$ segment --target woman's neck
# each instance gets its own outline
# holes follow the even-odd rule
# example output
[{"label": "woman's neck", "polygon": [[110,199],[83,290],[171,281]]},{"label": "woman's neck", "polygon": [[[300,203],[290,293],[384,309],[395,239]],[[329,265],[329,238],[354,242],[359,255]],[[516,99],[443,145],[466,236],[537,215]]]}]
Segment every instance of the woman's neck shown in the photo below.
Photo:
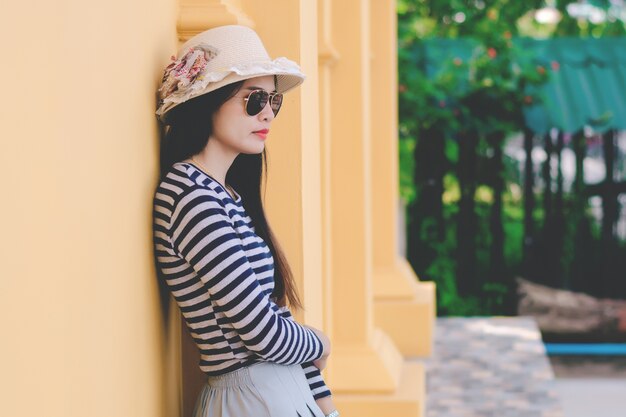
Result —
[{"label": "woman's neck", "polygon": [[218,140],[210,138],[202,151],[190,158],[197,162],[206,173],[219,182],[224,185],[226,185],[226,175],[235,158],[237,157],[239,153],[228,147]]}]

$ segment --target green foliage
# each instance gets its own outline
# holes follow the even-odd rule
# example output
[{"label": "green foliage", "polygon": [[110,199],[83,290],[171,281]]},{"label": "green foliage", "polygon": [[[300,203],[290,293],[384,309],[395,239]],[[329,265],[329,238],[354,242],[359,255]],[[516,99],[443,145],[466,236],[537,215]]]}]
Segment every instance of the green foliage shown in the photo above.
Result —
[{"label": "green foliage", "polygon": [[416,190],[412,178],[415,162],[413,157],[416,140],[409,137],[399,141],[399,153],[400,157],[399,164],[401,168],[399,172],[399,180],[400,184],[399,189],[400,196],[407,204],[411,204],[416,199]]},{"label": "green foliage", "polygon": [[[552,36],[600,37],[609,36],[622,36],[626,35],[626,29],[625,22],[618,17],[619,9],[618,5],[613,5],[605,4],[606,10],[603,12],[606,13],[607,19],[603,21],[594,22],[590,19],[571,16],[567,11],[567,7],[570,2],[557,1],[556,6],[561,15],[561,19],[556,27]],[[622,5],[622,10],[622,14],[624,10],[624,6]]]},{"label": "green foliage", "polygon": [[407,136],[416,136],[419,129],[429,129],[435,126],[442,126],[449,132],[457,132],[463,129],[476,131],[482,134],[494,132],[520,130],[523,126],[520,109],[538,101],[540,97],[531,95],[526,87],[543,83],[548,79],[549,69],[534,64],[531,57],[512,42],[511,33],[507,32],[493,36],[488,39],[480,39],[472,45],[468,43],[471,48],[470,58],[455,57],[443,62],[434,74],[427,74],[419,70],[420,64],[417,57],[420,50],[419,41],[408,42],[399,52],[399,102],[401,124]]},{"label": "green foliage", "polygon": [[519,267],[522,261],[524,229],[523,224],[524,213],[523,208],[520,203],[516,203],[510,199],[505,197],[504,210],[504,216],[503,216],[505,236],[506,236],[504,250],[505,258],[510,266],[512,275],[519,275],[520,272]]},{"label": "green foliage", "polygon": [[[445,237],[442,241],[432,240],[430,231],[435,227],[432,219],[427,220],[422,227],[422,239],[429,242],[429,246],[435,253],[434,260],[421,275],[423,279],[431,279],[437,284],[438,306],[438,315],[445,316],[476,316],[497,314],[502,310],[507,294],[512,290],[502,283],[485,281],[481,286],[480,291],[477,295],[463,296],[459,295],[456,280],[456,259],[455,254],[457,246],[455,225],[458,212],[458,205],[454,202],[444,205]],[[511,273],[519,273],[519,266],[521,262],[521,246],[523,231],[522,219],[523,211],[518,204],[506,204],[504,209],[505,213],[505,222],[504,226],[507,236],[505,243],[505,253],[511,268]],[[477,252],[484,271],[489,263],[489,252],[490,236],[486,222],[482,222],[481,226],[482,230],[478,234],[483,237],[478,240]],[[446,192],[454,194],[454,188],[458,189],[458,181],[450,174],[446,179]],[[479,218],[484,220],[489,206],[485,204],[479,204],[478,211],[483,212]]]},{"label": "green foliage", "polygon": [[[453,227],[446,227],[445,238],[441,241],[435,241],[429,238],[430,234],[428,231],[434,227],[431,220],[427,220],[422,229],[422,239],[430,241],[430,247],[434,250],[435,256],[433,261],[423,274],[425,278],[433,280],[437,286],[437,313],[441,316],[461,316],[484,315],[489,314],[488,310],[484,308],[479,297],[473,296],[464,297],[459,295],[456,283],[456,263],[454,254],[456,249],[456,235]],[[445,223],[449,225],[455,224],[457,205],[446,205],[444,211]]]},{"label": "green foliage", "polygon": [[444,150],[446,158],[450,163],[454,164],[458,162],[459,158],[459,147],[458,142],[454,141],[446,141]]},{"label": "green foliage", "polygon": [[[453,168],[460,163],[458,133],[473,132],[478,136],[478,175],[475,185],[476,241],[477,276],[486,276],[490,265],[490,247],[492,240],[489,220],[494,197],[492,185],[497,177],[505,178],[502,213],[505,265],[507,277],[521,274],[524,232],[521,190],[516,167],[507,164],[502,172],[494,172],[489,162],[495,146],[504,146],[504,141],[489,144],[486,139],[490,134],[517,132],[524,128],[521,109],[542,100],[531,92],[540,90],[536,87],[547,80],[552,69],[540,65],[512,39],[521,36],[603,36],[624,34],[624,22],[615,18],[596,25],[570,16],[565,12],[568,2],[556,2],[563,19],[557,24],[540,24],[533,19],[534,11],[550,4],[550,0],[511,1],[507,0],[397,0],[398,32],[400,175],[401,196],[410,204],[419,203],[421,194],[427,185],[414,183],[416,145],[427,140],[444,140],[444,164]],[[419,223],[420,247],[428,256],[428,260],[418,274],[426,279],[433,279],[438,284],[438,313],[442,315],[476,315],[495,314],[501,311],[512,289],[500,282],[479,281],[478,292],[471,296],[460,297],[456,281],[457,253],[456,229],[461,188],[455,172],[445,172],[443,176],[443,236],[439,238],[437,218],[411,213]],[[433,38],[453,39],[458,38],[471,39],[463,56],[451,57],[437,68],[426,68],[421,59],[423,52],[423,40]],[[566,224],[562,265],[566,270],[572,265],[577,253],[575,238],[580,215],[571,218]],[[541,196],[538,196],[533,214],[536,224],[544,223]],[[443,132],[443,137],[428,138],[424,133],[434,131]]]}]

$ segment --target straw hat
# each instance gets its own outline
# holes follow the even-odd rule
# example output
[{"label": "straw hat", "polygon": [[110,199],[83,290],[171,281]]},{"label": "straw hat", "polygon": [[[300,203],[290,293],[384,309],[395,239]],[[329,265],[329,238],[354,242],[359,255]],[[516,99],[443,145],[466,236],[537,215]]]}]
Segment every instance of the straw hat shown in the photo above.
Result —
[{"label": "straw hat", "polygon": [[282,56],[273,60],[269,56],[257,33],[247,26],[229,25],[214,28],[195,35],[182,46],[176,57],[172,56],[172,63],[166,67],[158,92],[159,101],[156,113],[162,121],[166,121],[166,115],[172,108],[186,101],[235,82],[259,76],[276,75],[276,92],[283,93],[301,84],[306,78],[296,63]]}]

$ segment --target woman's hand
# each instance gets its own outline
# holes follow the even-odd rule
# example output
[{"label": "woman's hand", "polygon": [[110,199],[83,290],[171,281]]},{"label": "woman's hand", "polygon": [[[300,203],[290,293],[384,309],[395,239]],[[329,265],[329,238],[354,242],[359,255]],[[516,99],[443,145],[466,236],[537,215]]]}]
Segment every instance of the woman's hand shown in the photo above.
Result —
[{"label": "woman's hand", "polygon": [[336,408],[332,400],[332,396],[327,396],[316,400],[317,404],[324,414],[324,415],[328,415],[329,414],[336,409]]},{"label": "woman's hand", "polygon": [[320,371],[324,369],[326,366],[328,356],[326,355],[327,356],[323,356],[318,359],[313,361],[314,366],[316,366]]}]

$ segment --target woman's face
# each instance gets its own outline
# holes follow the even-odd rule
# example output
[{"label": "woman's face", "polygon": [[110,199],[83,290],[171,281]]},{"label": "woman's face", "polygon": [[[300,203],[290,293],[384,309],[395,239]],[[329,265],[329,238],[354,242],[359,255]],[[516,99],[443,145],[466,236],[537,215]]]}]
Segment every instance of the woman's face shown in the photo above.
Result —
[{"label": "woman's face", "polygon": [[245,108],[246,103],[245,99],[252,90],[262,89],[270,93],[275,91],[274,75],[269,75],[246,80],[238,92],[224,103],[213,115],[213,133],[210,139],[217,140],[239,153],[252,154],[257,154],[263,151],[271,123],[275,116],[269,104],[265,106],[261,112],[253,116],[247,115]]}]

